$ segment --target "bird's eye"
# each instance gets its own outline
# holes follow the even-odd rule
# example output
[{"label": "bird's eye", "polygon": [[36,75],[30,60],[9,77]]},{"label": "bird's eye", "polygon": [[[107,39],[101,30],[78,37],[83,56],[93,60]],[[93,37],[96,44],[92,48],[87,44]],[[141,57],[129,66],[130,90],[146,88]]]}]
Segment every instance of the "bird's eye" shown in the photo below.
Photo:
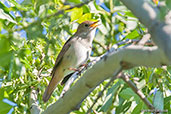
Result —
[{"label": "bird's eye", "polygon": [[85,27],[88,27],[90,25],[86,24],[85,23]]}]

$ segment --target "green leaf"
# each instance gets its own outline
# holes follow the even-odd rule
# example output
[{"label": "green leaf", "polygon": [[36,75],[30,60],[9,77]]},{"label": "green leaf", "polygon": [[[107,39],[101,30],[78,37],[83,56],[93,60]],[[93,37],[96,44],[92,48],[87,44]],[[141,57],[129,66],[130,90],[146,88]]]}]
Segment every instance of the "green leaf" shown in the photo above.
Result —
[{"label": "green leaf", "polygon": [[159,10],[160,10],[160,15],[159,15],[161,20],[164,20],[165,18],[166,13],[167,15],[168,9],[168,8],[164,6],[161,6]]},{"label": "green leaf", "polygon": [[5,53],[9,51],[10,47],[9,40],[6,38],[4,37],[6,36],[0,35],[0,48],[1,52],[0,50],[0,55]]},{"label": "green leaf", "polygon": [[21,4],[22,6],[26,5],[24,6],[31,6],[33,4],[32,1],[33,0],[24,0]]},{"label": "green leaf", "polygon": [[128,111],[131,106],[132,102],[131,101],[126,103],[123,105],[123,112],[126,113],[127,109]]},{"label": "green leaf", "polygon": [[36,25],[29,26],[26,30],[27,36],[29,40],[32,39],[42,38],[46,37],[42,34],[43,28],[43,26],[39,23],[34,24]]},{"label": "green leaf", "polygon": [[16,21],[13,20],[13,18],[11,18],[11,16],[5,13],[4,10],[0,9],[0,19],[5,19],[11,22],[16,24]]},{"label": "green leaf", "polygon": [[129,11],[126,11],[124,12],[126,16],[132,17],[136,18],[134,14],[133,16],[133,13]]},{"label": "green leaf", "polygon": [[135,30],[133,31],[126,36],[125,38],[132,39],[134,39],[138,37],[139,36],[140,36],[137,30]]},{"label": "green leaf", "polygon": [[171,100],[171,96],[167,97],[165,97],[164,100],[164,109],[167,109],[171,111],[171,106],[170,108]]},{"label": "green leaf", "polygon": [[77,3],[81,3],[80,0],[66,0],[69,2]]},{"label": "green leaf", "polygon": [[35,3],[34,3],[36,7],[35,6],[35,11],[38,13],[40,9],[40,6],[47,3],[51,1],[52,0],[35,0]]},{"label": "green leaf", "polygon": [[11,22],[16,24],[16,21],[14,21],[14,18],[10,13],[9,7],[8,9],[1,1],[0,3],[0,19],[5,19]]},{"label": "green leaf", "polygon": [[[132,102],[131,101],[127,102],[126,103],[123,99],[121,104],[118,104],[120,105],[116,107],[116,114],[124,113],[125,114],[128,109],[129,111],[129,109],[131,106]],[[120,99],[119,98],[119,100],[120,100]]]},{"label": "green leaf", "polygon": [[170,10],[171,8],[171,0],[166,0],[166,5]]},{"label": "green leaf", "polygon": [[153,104],[155,108],[159,110],[163,110],[164,108],[164,102],[163,93],[161,91],[157,91],[155,95],[154,94]]},{"label": "green leaf", "polygon": [[1,55],[0,56],[0,66],[4,66],[9,65],[12,54],[12,52],[7,52]]},{"label": "green leaf", "polygon": [[[16,2],[16,0],[7,0],[14,5],[14,8],[16,8],[19,9],[20,11],[28,11],[27,7],[25,7],[20,4]],[[26,1],[29,1],[29,0],[26,0]],[[25,1],[25,0],[24,0]]]},{"label": "green leaf", "polygon": [[139,96],[133,92],[133,90],[129,88],[127,88],[122,91],[121,92],[119,95],[124,99],[126,100],[130,100],[131,97],[134,97],[135,101],[139,102]]},{"label": "green leaf", "polygon": [[136,105],[136,106],[132,112],[132,114],[140,114],[143,107],[143,102],[141,101],[140,103]]},{"label": "green leaf", "polygon": [[81,8],[75,8],[72,10],[71,17],[71,22],[78,19],[82,16],[83,12],[83,9]]},{"label": "green leaf", "polygon": [[146,86],[146,82],[145,79],[141,80],[137,85],[138,89],[141,89],[145,87]]},{"label": "green leaf", "polygon": [[0,43],[0,51],[1,49],[0,54],[0,66],[5,66],[9,64],[12,53],[12,51],[9,51],[10,47],[10,45],[8,39],[6,38],[2,35],[1,34]]},{"label": "green leaf", "polygon": [[85,14],[79,18],[80,19],[76,22],[81,23],[88,20],[92,20],[92,21],[94,20],[90,18],[92,18],[92,14],[91,13],[87,13]]},{"label": "green leaf", "polygon": [[4,88],[1,87],[0,90],[0,101],[2,101],[4,97]]},{"label": "green leaf", "polygon": [[123,106],[122,108],[124,101],[124,99],[123,98],[119,96],[119,106],[117,106],[115,112],[116,110],[116,114],[120,114],[123,110]]},{"label": "green leaf", "polygon": [[70,114],[85,114],[85,112],[81,112],[76,110],[77,111],[70,112]]},{"label": "green leaf", "polygon": [[[0,88],[0,113],[3,114],[7,114],[12,107],[13,106],[11,106],[8,104],[3,102],[4,97],[6,97],[7,98],[5,94],[8,93],[3,89],[5,88]],[[8,95],[7,94],[7,96],[8,96]]]},{"label": "green leaf", "polygon": [[167,70],[171,75],[171,66],[167,66]]},{"label": "green leaf", "polygon": [[2,101],[0,101],[0,113],[3,114],[7,114],[10,110],[12,107],[13,106],[8,105],[10,104],[5,103]]},{"label": "green leaf", "polygon": [[121,3],[119,0],[113,0],[114,6],[119,6]]},{"label": "green leaf", "polygon": [[24,59],[19,60],[26,65],[24,66],[28,69],[31,69],[31,66],[28,60]]},{"label": "green leaf", "polygon": [[118,88],[120,84],[118,82],[110,88],[107,93],[107,95],[105,99],[105,101],[103,105],[100,110],[101,111],[105,112],[109,109],[112,104],[112,100],[114,96],[114,95]]},{"label": "green leaf", "polygon": [[119,25],[118,29],[120,32],[124,32],[122,31],[126,28],[125,27],[124,23],[120,22]]},{"label": "green leaf", "polygon": [[90,10],[88,6],[85,5],[81,8],[83,8],[83,12],[86,13],[90,13]]},{"label": "green leaf", "polygon": [[12,18],[14,17],[8,12],[10,12],[9,8],[7,8],[0,0],[0,9],[1,9],[8,15]]}]

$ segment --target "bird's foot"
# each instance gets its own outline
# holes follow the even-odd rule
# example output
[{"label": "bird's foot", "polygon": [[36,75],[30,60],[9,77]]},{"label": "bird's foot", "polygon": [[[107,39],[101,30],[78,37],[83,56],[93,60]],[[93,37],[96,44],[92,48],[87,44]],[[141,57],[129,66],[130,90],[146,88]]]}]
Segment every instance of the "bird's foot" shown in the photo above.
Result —
[{"label": "bird's foot", "polygon": [[82,64],[78,67],[85,67],[87,69],[88,68],[88,64]]},{"label": "bird's foot", "polygon": [[69,70],[75,71],[79,71],[79,69],[75,68],[69,68]]}]

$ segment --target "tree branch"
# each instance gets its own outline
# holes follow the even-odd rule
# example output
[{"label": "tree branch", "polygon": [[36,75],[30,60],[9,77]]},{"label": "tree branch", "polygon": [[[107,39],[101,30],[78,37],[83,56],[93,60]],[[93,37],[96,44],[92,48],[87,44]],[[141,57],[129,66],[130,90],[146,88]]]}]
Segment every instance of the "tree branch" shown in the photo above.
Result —
[{"label": "tree branch", "polygon": [[[129,40],[126,40],[119,42],[118,43],[113,45],[111,49],[110,47],[110,51],[109,49],[106,53],[99,57],[90,57],[90,61],[92,61],[88,63],[86,67],[84,67],[80,68],[80,71],[77,71],[74,73],[72,75],[66,83],[61,93],[60,97],[61,97],[66,93],[64,92],[68,91],[72,83],[77,79],[79,75],[92,66],[102,58],[106,55],[110,53],[111,52],[112,52],[116,51],[116,47],[118,51],[119,50],[120,50],[130,45],[132,45],[130,44],[136,40],[132,40],[128,39]],[[128,45],[118,48],[118,46],[123,45],[123,44],[127,44]]]},{"label": "tree branch", "polygon": [[88,69],[80,79],[76,82],[74,86],[73,86],[65,93],[63,97],[58,100],[58,101],[47,108],[48,109],[43,112],[43,114],[52,113],[56,113],[65,114],[75,109],[75,108],[90,92],[104,80],[110,77],[122,67],[120,63],[123,61],[127,61],[126,62],[131,64],[134,66],[147,66],[151,67],[162,66],[160,65],[164,64],[168,65],[171,64],[165,57],[161,50],[156,47],[157,46],[151,47],[137,46],[133,45],[132,46],[128,46],[127,48],[117,51],[119,52],[114,52],[110,53],[102,58],[90,69]]},{"label": "tree branch", "polygon": [[31,114],[39,114],[41,111],[39,105],[38,107],[37,98],[37,94],[38,94],[36,90],[35,91],[33,87],[30,94],[29,104],[30,106],[30,110]]},{"label": "tree branch", "polygon": [[171,24],[161,21],[159,17],[159,13],[160,13],[158,9],[154,7],[144,0],[121,0],[121,1],[127,8],[131,10],[134,15],[139,19],[142,24],[143,24],[148,28],[154,42],[164,53],[166,57],[170,60],[171,60],[171,41]]},{"label": "tree branch", "polygon": [[171,25],[167,24],[164,22],[160,22],[157,15],[158,10],[154,8],[144,0],[121,0],[139,19],[149,30],[153,40],[157,46],[149,47],[140,46],[134,45],[129,46],[116,52],[109,53],[107,54],[98,61],[92,68],[87,70],[81,78],[66,92],[62,98],[61,98],[55,103],[50,106],[43,112],[44,114],[55,113],[65,114],[70,112],[75,109],[75,108],[80,102],[84,100],[87,95],[97,86],[104,80],[110,77],[120,69],[122,68],[121,62],[122,63],[126,63],[130,65],[132,67],[128,67],[130,68],[135,66],[139,66],[158,67],[164,65],[170,65],[171,63],[171,30]]},{"label": "tree branch", "polygon": [[125,84],[126,82],[130,88],[136,93],[147,106],[149,109],[155,109],[155,108],[148,100],[145,96],[136,86],[129,78],[130,77],[124,74],[123,72],[122,75],[118,78],[122,78],[120,79],[124,80]]},{"label": "tree branch", "polygon": [[151,37],[150,34],[145,34],[142,39],[138,42],[138,45],[145,45],[145,44],[150,38]]}]

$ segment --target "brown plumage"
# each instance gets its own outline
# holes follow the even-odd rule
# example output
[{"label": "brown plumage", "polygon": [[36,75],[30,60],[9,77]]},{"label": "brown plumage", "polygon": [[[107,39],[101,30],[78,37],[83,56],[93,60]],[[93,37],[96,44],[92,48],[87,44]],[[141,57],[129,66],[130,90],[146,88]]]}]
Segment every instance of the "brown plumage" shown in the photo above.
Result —
[{"label": "brown plumage", "polygon": [[[85,21],[79,25],[76,33],[70,38],[67,41],[64,45],[57,58],[51,74],[52,76],[52,78],[44,93],[43,97],[43,101],[46,102],[50,97],[52,93],[61,80],[72,73],[73,73],[73,71],[68,69],[72,68],[76,68],[82,64],[86,63],[89,58],[90,53],[91,49],[92,42],[95,34],[95,29],[97,26],[97,22],[87,21]],[[65,79],[64,82],[66,81]]]}]

